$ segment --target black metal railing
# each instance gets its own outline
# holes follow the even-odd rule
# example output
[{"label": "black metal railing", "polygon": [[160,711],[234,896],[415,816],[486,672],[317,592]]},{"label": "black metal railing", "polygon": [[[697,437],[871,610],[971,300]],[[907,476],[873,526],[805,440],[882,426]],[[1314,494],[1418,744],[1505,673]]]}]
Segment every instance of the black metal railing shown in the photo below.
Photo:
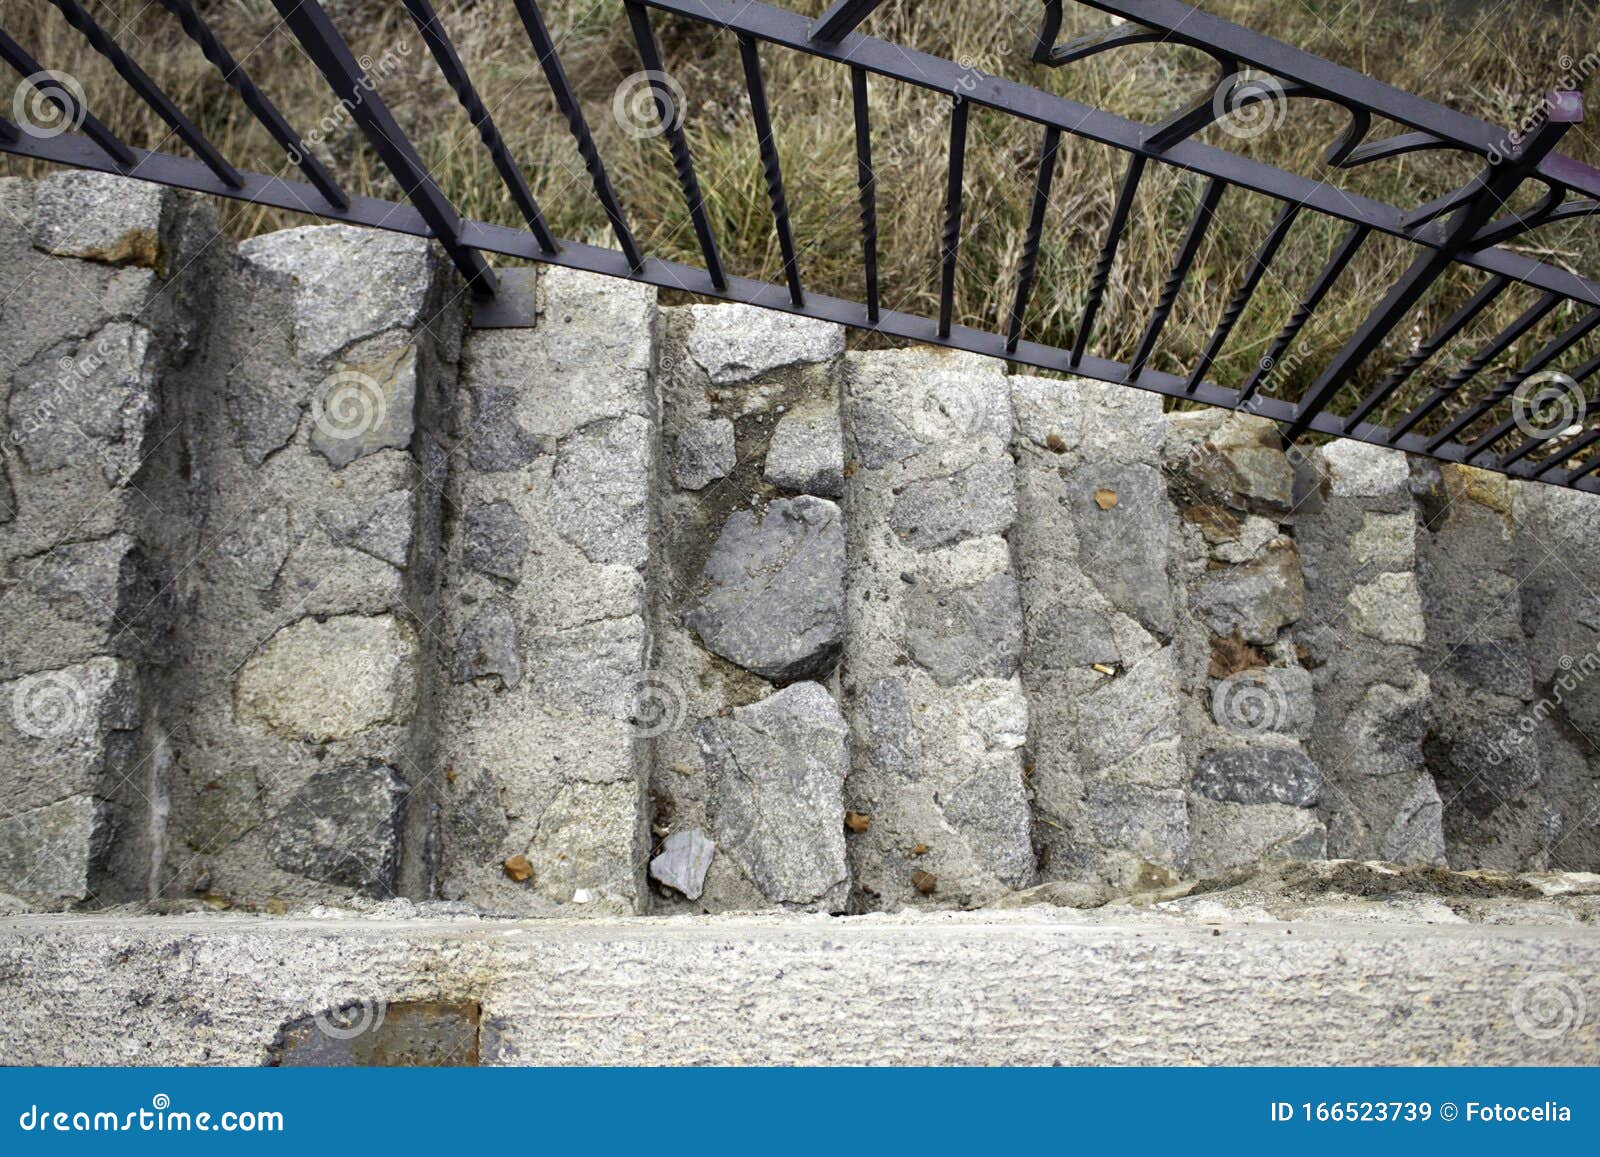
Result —
[{"label": "black metal railing", "polygon": [[[1172,0],[1082,0],[1127,22],[1062,44],[1062,0],[1047,0],[1032,60],[1056,68],[1129,46],[1168,43],[1200,50],[1217,65],[1217,78],[1189,103],[1150,125],[855,31],[884,0],[838,0],[817,20],[752,0],[625,0],[628,21],[659,115],[702,260],[698,266],[647,255],[635,239],[536,0],[513,1],[617,243],[616,249],[556,238],[428,0],[402,0],[444,78],[471,120],[527,229],[463,219],[434,180],[335,25],[315,0],[272,0],[284,21],[406,195],[407,205],[346,193],[186,0],[160,1],[307,179],[304,183],[235,169],[78,0],[49,1],[190,150],[192,158],[131,148],[91,114],[86,97],[56,79],[0,26],[0,56],[77,130],[43,135],[0,117],[0,151],[436,239],[477,293],[477,325],[527,325],[525,294],[503,293],[485,252],[557,264],[841,323],[1264,416],[1279,423],[1289,443],[1309,433],[1351,438],[1581,490],[1600,491],[1600,431],[1585,426],[1600,405],[1582,386],[1600,370],[1600,354],[1562,374],[1556,366],[1600,325],[1600,283],[1504,247],[1536,229],[1600,212],[1600,172],[1553,150],[1583,110],[1578,93],[1552,93],[1526,131],[1515,135]],[[862,302],[824,296],[803,287],[761,62],[762,47],[811,54],[848,69],[854,115],[861,228]],[[737,39],[784,276],[780,286],[725,271],[682,120],[667,82],[651,11],[721,28]],[[888,310],[881,304],[871,94],[873,77],[930,91],[950,99],[946,196],[934,318]],[[995,333],[954,323],[969,111],[975,104],[1042,131],[1014,299]],[[1262,103],[1303,99],[1328,102],[1348,115],[1348,126],[1324,154],[1335,169],[1379,164],[1423,150],[1450,150],[1476,160],[1480,171],[1464,185],[1418,208],[1399,207],[1195,139],[1209,124]],[[1023,339],[1064,132],[1125,153],[1126,165],[1070,346],[1057,347]],[[1096,324],[1136,195],[1153,163],[1198,175],[1206,184],[1129,363],[1092,355]],[[1271,198],[1279,209],[1191,371],[1173,375],[1150,364],[1214,218],[1235,188]],[[1351,262],[1374,235],[1407,241],[1417,255],[1297,398],[1273,397],[1267,382]],[[1309,214],[1343,223],[1348,229],[1249,377],[1229,385],[1207,378],[1287,236]],[[1364,394],[1357,374],[1448,272],[1488,275],[1483,287]],[[1536,292],[1536,301],[1389,426],[1377,424],[1418,372],[1446,354],[1460,334],[1513,286]],[[1467,392],[1479,375],[1559,307],[1577,308],[1580,317],[1475,400]],[[1506,207],[1530,184],[1543,195],[1522,212]],[[1405,131],[1368,141],[1380,117]]]}]

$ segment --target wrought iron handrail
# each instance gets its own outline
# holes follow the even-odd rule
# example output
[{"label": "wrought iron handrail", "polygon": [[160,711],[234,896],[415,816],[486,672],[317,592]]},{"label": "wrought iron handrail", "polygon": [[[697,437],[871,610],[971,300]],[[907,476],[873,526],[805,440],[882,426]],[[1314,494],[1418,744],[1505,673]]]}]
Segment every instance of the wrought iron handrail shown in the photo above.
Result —
[{"label": "wrought iron handrail", "polygon": [[[306,183],[235,169],[78,0],[49,0],[196,157],[149,152],[123,142],[0,26],[0,56],[78,129],[44,135],[0,117],[0,151],[436,239],[478,295],[474,322],[488,327],[529,323],[526,294],[499,291],[521,271],[491,269],[485,252],[572,267],[969,351],[1264,416],[1279,423],[1289,443],[1308,433],[1351,438],[1576,489],[1600,492],[1600,432],[1583,432],[1584,420],[1600,406],[1581,386],[1600,369],[1600,354],[1563,376],[1550,369],[1600,326],[1600,282],[1502,247],[1538,228],[1600,212],[1600,172],[1553,150],[1565,131],[1583,118],[1579,94],[1553,92],[1524,134],[1502,130],[1173,0],[1080,0],[1127,23],[1060,45],[1063,0],[1047,0],[1032,59],[1056,68],[1133,45],[1178,44],[1205,52],[1217,64],[1218,78],[1187,104],[1151,125],[856,31],[884,0],[838,0],[818,20],[752,0],[623,0],[700,252],[700,266],[647,255],[634,237],[536,0],[513,1],[619,248],[555,238],[429,0],[402,0],[439,69],[466,112],[527,229],[464,219],[440,189],[337,28],[315,0],[272,0],[284,22],[363,132],[407,199],[405,204],[346,193],[186,0],[161,2],[306,177]],[[848,68],[856,135],[863,301],[825,296],[803,287],[761,61],[762,46],[810,54]],[[718,27],[736,36],[784,273],[782,286],[738,276],[725,270],[684,125],[666,83],[652,12]],[[950,99],[948,166],[936,317],[882,308],[870,91],[873,77],[930,91]],[[954,301],[962,228],[969,109],[975,105],[1043,129],[1014,297],[998,333],[954,323]],[[1259,102],[1298,99],[1330,102],[1350,119],[1325,156],[1336,169],[1375,164],[1423,150],[1454,150],[1481,164],[1473,180],[1421,207],[1399,207],[1195,139],[1208,124]],[[1128,159],[1070,348],[1024,339],[1063,133],[1116,148]],[[1205,177],[1205,186],[1130,363],[1092,355],[1093,333],[1133,202],[1152,163]],[[1149,364],[1217,211],[1232,188],[1265,195],[1279,210],[1196,362],[1187,374],[1166,373]],[[1271,397],[1267,379],[1372,235],[1396,237],[1417,247],[1416,257],[1298,398]],[[1231,387],[1207,378],[1287,236],[1309,212],[1350,226],[1251,375]],[[1345,414],[1333,407],[1379,348],[1446,273],[1457,267],[1488,276],[1481,288]],[[1371,420],[1415,375],[1514,285],[1536,291],[1538,299],[1391,427]],[[1585,312],[1432,434],[1418,429],[1556,309],[1568,303]],[[1527,413],[1552,403],[1547,378],[1574,420],[1534,421]],[[1522,213],[1506,207],[1530,181],[1544,194]],[[1369,142],[1377,117],[1408,130]]]}]

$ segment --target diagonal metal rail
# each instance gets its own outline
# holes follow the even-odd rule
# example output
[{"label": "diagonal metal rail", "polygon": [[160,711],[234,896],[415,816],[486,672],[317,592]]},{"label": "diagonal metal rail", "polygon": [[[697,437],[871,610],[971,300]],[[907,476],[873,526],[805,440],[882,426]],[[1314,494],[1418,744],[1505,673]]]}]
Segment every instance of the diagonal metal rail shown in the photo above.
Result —
[{"label": "diagonal metal rail", "polygon": [[[565,266],[775,309],[1261,415],[1279,423],[1287,442],[1312,434],[1355,439],[1596,493],[1600,486],[1600,399],[1583,392],[1600,364],[1588,341],[1600,332],[1600,282],[1504,247],[1552,224],[1600,215],[1600,172],[1554,151],[1563,133],[1583,117],[1577,93],[1551,93],[1524,135],[1417,97],[1174,0],[1081,0],[1123,21],[1062,42],[1066,0],[1044,0],[1031,61],[1059,69],[1132,46],[1177,45],[1202,51],[1216,64],[1216,77],[1181,106],[1140,122],[859,31],[884,0],[838,0],[816,19],[753,0],[623,0],[628,22],[702,260],[699,266],[647,254],[636,239],[537,0],[511,0],[618,247],[557,238],[429,0],[401,0],[524,221],[522,229],[463,219],[423,163],[318,0],[272,0],[280,15],[399,186],[403,202],[348,194],[186,0],[160,1],[307,180],[236,170],[78,0],[49,1],[194,154],[181,156],[131,147],[89,112],[87,99],[49,72],[0,25],[0,56],[73,131],[0,119],[0,151],[436,239],[478,294],[477,325],[528,325],[525,294],[501,293],[485,253]],[[807,289],[774,123],[784,112],[768,91],[762,58],[789,51],[832,62],[852,95],[863,299],[853,302]],[[781,285],[750,279],[724,267],[714,211],[703,187],[656,24],[687,21],[726,32],[738,48],[783,275]],[[886,309],[880,279],[875,133],[870,94],[880,85],[912,86],[950,102],[945,204],[931,317]],[[1477,160],[1477,176],[1421,205],[1388,205],[1323,179],[1266,164],[1200,139],[1217,120],[1269,101],[1286,110],[1311,100],[1341,109],[1348,119],[1323,156],[1334,170],[1385,164],[1420,152],[1448,150]],[[1030,140],[1031,196],[1010,305],[987,329],[959,324],[957,301],[971,110],[990,110]],[[1122,176],[1068,346],[1027,340],[1041,258],[1055,242],[1046,224],[1065,136],[1096,142],[1123,154]],[[1177,170],[1197,178],[1201,194],[1128,363],[1095,355],[1097,328],[1135,205],[1153,169]],[[1161,339],[1192,280],[1209,228],[1237,201],[1236,190],[1270,198],[1277,210],[1198,356],[1179,368]],[[1415,257],[1297,398],[1277,396],[1280,368],[1372,237],[1393,237],[1413,247]],[[1288,240],[1312,220],[1341,224],[1343,233],[1252,371],[1239,382],[1217,382],[1212,373]],[[1388,347],[1452,272],[1477,282],[1467,299],[1389,366]],[[1521,420],[1527,392],[1554,375],[1562,382],[1577,423],[1552,430]],[[1462,359],[1453,351],[1495,304],[1515,300],[1521,314]],[[1504,357],[1519,360],[1489,386],[1478,379]],[[1380,120],[1401,126],[1395,135],[1368,139]]]}]

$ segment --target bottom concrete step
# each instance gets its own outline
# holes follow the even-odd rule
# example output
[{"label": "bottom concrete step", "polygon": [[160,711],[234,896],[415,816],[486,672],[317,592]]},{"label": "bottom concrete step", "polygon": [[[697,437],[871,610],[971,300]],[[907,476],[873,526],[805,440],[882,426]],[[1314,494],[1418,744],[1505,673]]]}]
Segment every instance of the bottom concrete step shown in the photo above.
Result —
[{"label": "bottom concrete step", "polygon": [[[0,1060],[7,1064],[483,1063],[483,1064],[1592,1064],[1600,1059],[1600,934],[1592,927],[1368,922],[1359,912],[1342,923],[1246,921],[1208,908],[1181,913],[1135,910],[1080,912],[1061,909],[853,917],[624,918],[592,921],[494,921],[474,917],[22,916],[0,919]],[[1375,902],[1371,920],[1395,919]]]}]

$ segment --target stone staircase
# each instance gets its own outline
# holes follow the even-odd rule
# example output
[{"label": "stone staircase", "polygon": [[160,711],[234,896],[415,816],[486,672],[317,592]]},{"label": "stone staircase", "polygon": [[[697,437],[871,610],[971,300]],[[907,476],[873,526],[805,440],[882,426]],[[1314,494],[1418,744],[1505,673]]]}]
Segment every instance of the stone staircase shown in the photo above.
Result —
[{"label": "stone staircase", "polygon": [[1281,859],[1357,858],[1515,871],[1600,869],[1600,571],[1600,502],[1348,442],[1284,455],[1269,422],[1216,411],[1165,414],[1157,396],[1095,383],[1006,374],[1005,364],[929,348],[848,351],[841,328],[732,305],[662,307],[647,287],[543,268],[532,329],[468,330],[466,291],[421,239],[338,227],[297,228],[236,245],[219,236],[205,204],[155,187],[77,171],[0,187],[0,864],[0,893],[40,910],[128,903],[261,910],[396,897],[524,916],[993,906],[1039,885],[1131,894]]}]

